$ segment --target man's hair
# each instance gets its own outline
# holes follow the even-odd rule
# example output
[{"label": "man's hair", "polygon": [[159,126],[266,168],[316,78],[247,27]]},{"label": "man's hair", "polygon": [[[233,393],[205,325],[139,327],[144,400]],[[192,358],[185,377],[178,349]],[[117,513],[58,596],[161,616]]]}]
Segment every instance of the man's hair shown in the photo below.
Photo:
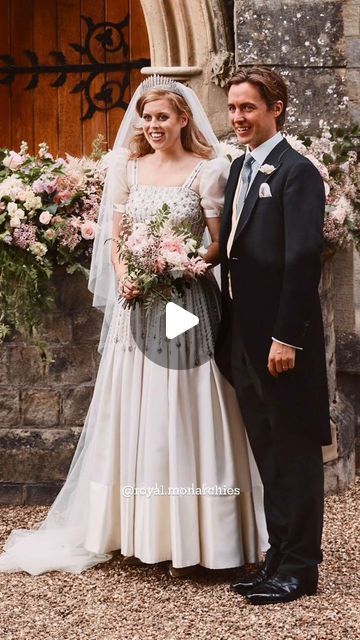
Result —
[{"label": "man's hair", "polygon": [[283,112],[276,118],[277,129],[280,130],[284,124],[286,115],[286,110],[288,102],[288,93],[286,84],[280,75],[276,72],[266,67],[252,67],[238,70],[230,79],[225,86],[226,92],[228,94],[231,86],[240,84],[246,82],[256,86],[261,96],[266,103],[269,110],[279,100],[283,102]]}]

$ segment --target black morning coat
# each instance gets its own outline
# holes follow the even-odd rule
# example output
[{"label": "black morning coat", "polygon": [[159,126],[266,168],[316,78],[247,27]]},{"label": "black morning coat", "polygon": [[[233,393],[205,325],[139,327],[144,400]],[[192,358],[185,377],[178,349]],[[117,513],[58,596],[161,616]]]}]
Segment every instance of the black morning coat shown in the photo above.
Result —
[{"label": "black morning coat", "polygon": [[[248,193],[239,221],[229,259],[227,255],[227,242],[231,227],[233,200],[244,157],[236,159],[232,164],[226,190],[220,237],[220,246],[222,281],[222,318],[216,348],[215,358],[222,373],[236,387],[236,360],[246,355],[264,402],[270,423],[278,434],[298,429],[307,431],[313,439],[322,444],[331,444],[324,337],[318,288],[321,272],[321,255],[323,248],[323,222],[325,199],[323,179],[312,163],[297,152],[283,139],[270,153],[264,163],[276,167],[268,174],[258,171]],[[272,338],[303,349],[296,351],[296,367],[274,379],[268,371],[267,364]],[[259,187],[264,182],[268,183],[273,197],[259,197]],[[230,270],[233,300],[229,296],[228,274]]]}]

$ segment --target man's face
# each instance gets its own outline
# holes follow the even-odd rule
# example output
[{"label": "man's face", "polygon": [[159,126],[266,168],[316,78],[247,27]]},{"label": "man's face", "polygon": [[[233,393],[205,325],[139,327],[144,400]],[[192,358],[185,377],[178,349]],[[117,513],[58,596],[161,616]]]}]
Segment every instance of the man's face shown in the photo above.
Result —
[{"label": "man's face", "polygon": [[276,134],[277,130],[276,119],[282,111],[283,107],[283,103],[278,101],[269,109],[256,86],[248,82],[243,82],[239,84],[231,86],[228,95],[228,106],[230,123],[236,133],[239,143],[249,146],[251,150],[254,149]]}]

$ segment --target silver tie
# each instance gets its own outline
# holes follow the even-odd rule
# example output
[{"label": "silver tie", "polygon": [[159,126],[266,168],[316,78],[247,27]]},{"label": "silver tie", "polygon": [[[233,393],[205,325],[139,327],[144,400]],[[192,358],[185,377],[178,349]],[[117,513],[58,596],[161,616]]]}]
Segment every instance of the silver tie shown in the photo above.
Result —
[{"label": "silver tie", "polygon": [[238,218],[242,210],[248,190],[250,185],[252,174],[252,166],[256,159],[250,154],[245,161],[243,167],[241,174],[241,182],[242,182],[238,197],[236,208],[237,219]]}]

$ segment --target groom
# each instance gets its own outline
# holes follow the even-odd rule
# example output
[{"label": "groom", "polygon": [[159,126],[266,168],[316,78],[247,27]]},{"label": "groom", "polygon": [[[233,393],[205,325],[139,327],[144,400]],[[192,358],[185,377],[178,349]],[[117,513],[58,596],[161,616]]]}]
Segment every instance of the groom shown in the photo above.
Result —
[{"label": "groom", "polygon": [[292,149],[280,132],[284,122],[287,103],[287,88],[281,76],[267,68],[247,68],[236,73],[227,84],[229,118],[240,143],[247,146],[246,154],[232,164],[226,192],[220,239],[223,314],[216,352],[218,366],[236,390],[249,439],[264,486],[264,505],[270,544],[264,563],[255,575],[239,580],[231,586],[232,591],[244,595],[251,605],[285,602],[317,593],[318,565],[322,561],[321,542],[323,518],[323,471],[321,445],[331,443],[324,341],[318,287],[321,270],[320,259],[323,243],[324,185],[319,173],[312,163]]}]

